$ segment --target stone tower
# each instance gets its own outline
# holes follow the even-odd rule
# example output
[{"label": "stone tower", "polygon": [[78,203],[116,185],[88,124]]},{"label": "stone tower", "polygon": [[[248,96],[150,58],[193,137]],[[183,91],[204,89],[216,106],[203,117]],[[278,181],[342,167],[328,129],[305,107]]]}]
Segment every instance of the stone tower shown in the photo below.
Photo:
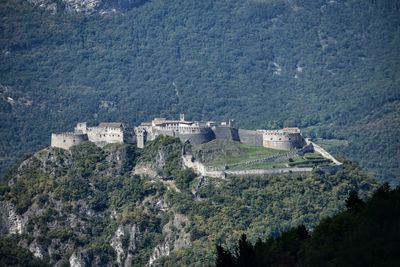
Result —
[{"label": "stone tower", "polygon": [[180,115],[180,121],[185,121],[185,115],[186,114],[182,113]]},{"label": "stone tower", "polygon": [[137,146],[139,148],[143,148],[146,142],[147,137],[147,133],[145,129],[141,128],[137,128],[136,130],[136,134]]},{"label": "stone tower", "polygon": [[82,122],[78,123],[74,130],[75,130],[76,133],[80,133],[85,134],[87,133],[87,123],[85,122]]}]

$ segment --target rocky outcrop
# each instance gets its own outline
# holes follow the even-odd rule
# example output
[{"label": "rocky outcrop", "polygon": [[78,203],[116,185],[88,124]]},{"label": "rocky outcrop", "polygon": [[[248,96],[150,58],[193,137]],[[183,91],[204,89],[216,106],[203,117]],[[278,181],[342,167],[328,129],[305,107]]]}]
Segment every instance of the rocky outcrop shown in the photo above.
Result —
[{"label": "rocky outcrop", "polygon": [[169,256],[170,253],[191,245],[190,233],[186,231],[185,227],[189,222],[188,218],[184,215],[175,213],[173,220],[166,224],[163,228],[163,234],[165,234],[165,237],[162,242],[155,247],[152,254],[149,259],[148,266],[153,266],[156,260],[164,256]]},{"label": "rocky outcrop", "polygon": [[110,245],[115,251],[117,256],[116,259],[116,263],[120,266],[131,266],[137,246],[137,241],[140,234],[140,228],[135,224],[133,225],[125,225],[127,226],[119,225],[119,226],[111,239]]},{"label": "rocky outcrop", "polygon": [[29,245],[28,249],[32,252],[35,257],[42,259],[46,256],[48,255],[47,250],[36,240],[35,240]]},{"label": "rocky outcrop", "polygon": [[61,11],[69,12],[90,13],[88,14],[98,12],[102,14],[112,12],[129,10],[133,8],[138,7],[142,5],[149,0],[124,0],[120,1],[116,0],[63,0],[59,1],[51,0],[27,0],[36,6],[48,10],[54,14]]},{"label": "rocky outcrop", "polygon": [[24,230],[26,223],[27,219],[17,213],[15,209],[14,205],[8,202],[0,202],[0,233],[1,235],[8,234],[22,234]]},{"label": "rocky outcrop", "polygon": [[74,252],[69,259],[69,261],[70,267],[85,267],[86,265],[86,264],[83,258],[81,253]]},{"label": "rocky outcrop", "polygon": [[151,177],[158,177],[157,171],[155,170],[154,170],[152,166],[148,164],[140,164],[135,167],[134,172],[135,175],[145,175]]}]

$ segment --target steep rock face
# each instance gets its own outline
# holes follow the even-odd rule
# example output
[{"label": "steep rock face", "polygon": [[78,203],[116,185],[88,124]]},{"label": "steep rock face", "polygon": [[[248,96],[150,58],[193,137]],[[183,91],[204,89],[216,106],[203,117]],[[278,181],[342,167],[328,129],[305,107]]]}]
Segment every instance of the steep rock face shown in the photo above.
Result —
[{"label": "steep rock face", "polygon": [[165,237],[162,242],[155,247],[151,256],[149,260],[149,266],[152,266],[156,260],[164,256],[169,256],[171,252],[176,251],[182,248],[187,247],[191,245],[190,234],[185,227],[188,225],[189,221],[187,217],[181,214],[175,213],[173,220],[164,226],[163,231]]},{"label": "steep rock face", "polygon": [[110,246],[115,250],[116,254],[116,263],[120,266],[131,266],[137,246],[137,242],[139,238],[140,232],[139,227],[135,224],[131,225],[124,225],[126,226],[121,225],[119,226],[111,239]]},{"label": "steep rock face", "polygon": [[[110,223],[118,223],[122,218],[121,212],[114,208],[109,210],[108,195],[103,193],[107,186],[115,188],[113,199],[118,202],[117,206],[124,204],[120,199],[119,184],[128,186],[132,182],[132,189],[141,185],[140,177],[134,176],[131,172],[135,154],[131,147],[127,146],[113,145],[101,149],[90,143],[86,143],[79,147],[75,147],[68,151],[60,149],[49,148],[38,152],[20,164],[15,173],[8,183],[10,190],[0,203],[0,231],[1,235],[24,234],[29,238],[20,240],[19,244],[28,249],[38,258],[49,258],[52,264],[59,264],[67,262],[72,266],[93,266],[101,264],[112,265],[116,258],[113,251],[113,247],[104,243],[92,244],[97,237],[110,240],[111,236],[106,233],[114,231]],[[125,234],[129,237],[129,243],[125,248],[115,246],[118,257],[128,261],[133,257],[131,251],[135,251],[138,229],[137,225],[129,227],[123,227],[123,234],[120,238]],[[123,196],[133,200],[140,196],[140,189],[135,196],[128,194]],[[111,245],[123,242],[117,238],[112,239]]]},{"label": "steep rock face", "polygon": [[86,266],[86,264],[80,253],[78,253],[74,252],[71,256],[69,260],[69,263],[71,267],[82,267]]},{"label": "steep rock face", "polygon": [[[169,205],[163,194],[167,188],[152,175],[148,181],[134,173],[138,153],[134,147],[127,145],[108,145],[100,148],[92,143],[88,142],[67,150],[55,148],[47,148],[38,152],[20,164],[8,182],[8,187],[0,201],[0,235],[5,236],[17,233],[20,246],[27,248],[35,257],[48,260],[52,265],[89,266],[111,266],[115,263],[119,266],[130,266],[134,264],[145,265],[157,243],[162,238],[164,226],[167,222]],[[154,161],[141,160],[142,165],[163,168],[170,164],[172,149],[161,147],[152,152],[160,156]]]},{"label": "steep rock face", "polygon": [[64,0],[60,1],[48,0],[27,0],[35,5],[50,11],[54,14],[54,13],[62,11],[69,12],[92,13],[98,12],[103,13],[121,11],[129,10],[136,7],[142,5],[149,0]]},{"label": "steep rock face", "polygon": [[22,234],[24,230],[26,223],[26,219],[25,219],[15,211],[15,206],[11,203],[0,203],[0,233],[1,235],[8,234]]}]

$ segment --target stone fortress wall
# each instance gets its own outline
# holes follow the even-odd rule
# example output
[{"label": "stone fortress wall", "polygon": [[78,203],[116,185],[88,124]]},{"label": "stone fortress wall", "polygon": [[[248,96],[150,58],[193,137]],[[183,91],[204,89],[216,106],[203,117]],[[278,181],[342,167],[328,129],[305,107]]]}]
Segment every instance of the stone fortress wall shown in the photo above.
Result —
[{"label": "stone fortress wall", "polygon": [[204,122],[200,122],[186,121],[183,113],[178,120],[168,120],[165,118],[155,118],[149,122],[144,122],[135,129],[138,147],[143,148],[146,142],[153,140],[160,135],[170,136],[179,138],[184,142],[188,141],[193,144],[199,144],[208,142],[215,139],[220,140],[225,140],[238,141],[245,144],[257,146],[261,146],[281,150],[289,150],[297,148],[301,148],[306,144],[298,128],[286,128],[279,130],[252,130],[238,129],[232,126],[232,121],[224,122],[219,125],[212,121]]},{"label": "stone fortress wall", "polygon": [[222,125],[220,126],[212,126],[211,129],[213,132],[216,140],[225,140],[240,141],[238,130],[238,129],[232,127],[228,125]]},{"label": "stone fortress wall", "polygon": [[64,133],[59,133],[61,134],[53,133],[51,135],[51,145],[52,147],[56,147],[64,149],[68,149],[72,146],[77,145],[83,142],[88,141],[88,136],[85,134],[78,133],[72,132],[68,132]]},{"label": "stone fortress wall", "polygon": [[111,143],[136,143],[137,147],[142,148],[145,146],[146,142],[151,141],[162,135],[179,138],[183,142],[189,142],[195,145],[209,142],[213,140],[225,140],[238,141],[244,144],[256,146],[262,146],[275,149],[284,150],[291,150],[297,148],[302,148],[306,143],[298,128],[286,128],[279,130],[252,130],[238,129],[232,126],[232,120],[218,124],[211,121],[202,122],[185,120],[184,114],[181,114],[179,120],[169,120],[165,118],[155,118],[149,122],[144,122],[134,129],[127,128],[121,123],[116,122],[106,123],[101,123],[97,126],[93,127],[88,127],[86,123],[78,123],[72,133],[52,134],[51,143],[51,147],[58,147],[68,149],[72,146],[87,141],[93,142],[100,146]]},{"label": "stone fortress wall", "polygon": [[259,146],[263,146],[263,139],[262,132],[255,130],[251,130],[239,129],[238,132],[240,142],[248,145]]},{"label": "stone fortress wall", "polygon": [[206,128],[201,131],[202,132],[194,133],[180,133],[180,132],[175,135],[175,137],[177,137],[181,139],[183,143],[187,141],[188,141],[192,144],[199,144],[206,143],[211,141],[216,138],[215,137],[214,133],[210,128]]},{"label": "stone fortress wall", "polygon": [[300,132],[299,128],[286,128],[279,130],[259,130],[262,134],[262,143],[264,147],[266,147],[281,150],[290,150],[296,148],[300,148],[306,145],[306,143]]},{"label": "stone fortress wall", "polygon": [[65,149],[69,149],[72,145],[77,145],[85,141],[90,141],[95,143],[100,146],[102,146],[111,143],[134,143],[135,141],[133,129],[126,128],[122,123],[101,123],[97,126],[93,127],[87,127],[87,125],[84,121],[83,123],[78,123],[73,132],[63,133],[57,134],[52,132],[51,141],[51,146]]},{"label": "stone fortress wall", "polygon": [[188,141],[193,144],[200,144],[208,142],[215,139],[215,135],[211,128],[209,123],[201,122],[186,121],[183,113],[181,115],[179,120],[168,120],[165,118],[155,118],[150,122],[145,122],[135,128],[135,132],[137,141],[137,145],[139,148],[143,148],[146,142],[154,140],[157,136],[162,135],[180,138],[182,142]]}]

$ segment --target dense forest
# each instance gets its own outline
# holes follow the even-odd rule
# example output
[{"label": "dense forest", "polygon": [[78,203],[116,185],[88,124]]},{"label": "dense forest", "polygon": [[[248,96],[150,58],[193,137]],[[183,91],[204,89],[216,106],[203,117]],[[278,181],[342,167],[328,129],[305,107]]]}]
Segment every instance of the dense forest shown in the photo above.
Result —
[{"label": "dense forest", "polygon": [[304,226],[299,226],[290,230],[275,238],[270,238],[264,241],[260,239],[254,244],[248,241],[246,235],[242,236],[234,252],[227,251],[223,246],[217,245],[218,256],[216,262],[216,267],[253,266],[400,266],[400,256],[398,252],[400,237],[398,227],[400,220],[400,188],[390,190],[387,184],[376,191],[372,197],[366,203],[359,199],[356,192],[352,192],[346,202],[347,210],[324,220],[316,226],[313,232],[309,232]]},{"label": "dense forest", "polygon": [[335,153],[348,156],[376,173],[382,181],[399,182],[400,36],[400,5],[398,1],[325,0],[287,1],[223,0],[125,1],[134,4],[129,8],[106,13],[51,12],[24,0],[3,0],[0,5],[0,173],[4,174],[11,164],[28,152],[34,151],[49,144],[50,132],[71,129],[77,121],[86,121],[92,124],[102,121],[122,121],[132,125],[156,116],[176,117],[182,111],[195,120],[218,120],[235,119],[238,126],[248,128],[275,128],[295,125],[303,128],[307,136],[349,140],[348,144],[335,149]]},{"label": "dense forest", "polygon": [[[179,140],[168,137],[160,137],[142,149],[127,145],[110,145],[100,148],[89,142],[73,147],[68,151],[56,148],[47,148],[39,151],[14,167],[6,177],[7,183],[0,184],[0,263],[12,261],[12,257],[1,257],[6,254],[19,256],[24,262],[32,256],[27,250],[51,265],[68,266],[72,262],[77,262],[83,266],[106,266],[110,263],[129,266],[144,266],[150,262],[155,266],[208,266],[214,264],[216,255],[215,244],[222,244],[231,251],[242,234],[246,234],[251,242],[279,236],[283,232],[299,225],[312,229],[323,219],[332,216],[345,208],[345,201],[350,191],[356,191],[362,200],[369,198],[377,187],[377,182],[354,163],[343,160],[344,164],[331,174],[318,169],[311,173],[253,176],[222,179],[218,178],[197,177],[191,170],[182,168],[181,156],[182,146]],[[19,247],[26,249],[19,251]]]}]

